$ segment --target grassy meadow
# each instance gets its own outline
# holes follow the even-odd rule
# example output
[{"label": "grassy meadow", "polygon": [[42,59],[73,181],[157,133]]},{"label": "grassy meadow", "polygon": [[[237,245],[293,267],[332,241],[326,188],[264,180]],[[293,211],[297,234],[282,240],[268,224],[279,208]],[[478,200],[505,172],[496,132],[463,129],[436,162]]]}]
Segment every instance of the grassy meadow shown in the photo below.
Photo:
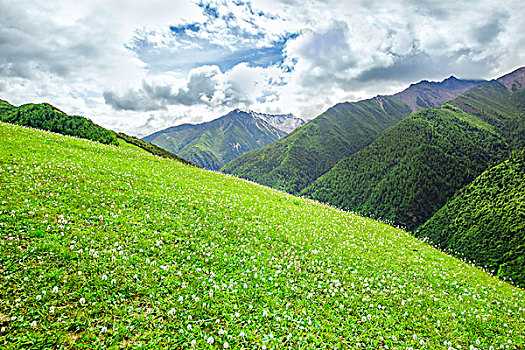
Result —
[{"label": "grassy meadow", "polygon": [[525,292],[475,267],[444,254],[398,228],[234,178],[151,155],[131,146],[116,147],[0,123],[0,347],[8,349],[52,348],[75,349],[133,348],[332,349],[525,349]]}]

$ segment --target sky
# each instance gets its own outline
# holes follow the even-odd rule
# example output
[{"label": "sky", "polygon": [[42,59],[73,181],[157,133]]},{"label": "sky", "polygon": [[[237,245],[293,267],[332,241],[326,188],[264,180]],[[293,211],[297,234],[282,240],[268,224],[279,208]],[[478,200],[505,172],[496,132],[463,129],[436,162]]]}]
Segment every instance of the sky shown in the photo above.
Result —
[{"label": "sky", "polygon": [[105,127],[142,137],[160,129],[184,123],[199,123],[217,118],[236,108],[248,109],[263,113],[292,114],[307,120],[315,117],[336,103],[395,93],[420,80],[442,80],[452,75],[466,79],[492,79],[525,65],[525,32],[522,28],[525,10],[522,0],[439,0],[350,0],[257,0],[245,1],[201,0],[197,1],[175,0],[0,0],[0,98],[14,104],[48,102],[69,114],[82,115]]}]

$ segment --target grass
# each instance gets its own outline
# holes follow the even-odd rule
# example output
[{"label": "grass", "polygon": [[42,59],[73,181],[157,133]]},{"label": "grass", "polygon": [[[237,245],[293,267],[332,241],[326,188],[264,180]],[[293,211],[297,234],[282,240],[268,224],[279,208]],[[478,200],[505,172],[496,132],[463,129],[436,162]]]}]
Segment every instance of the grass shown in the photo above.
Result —
[{"label": "grass", "polygon": [[136,151],[0,123],[0,346],[7,349],[30,348],[254,348],[448,349],[495,348],[521,349],[525,347],[525,292],[489,275],[483,271],[440,252],[398,228],[227,176]]}]

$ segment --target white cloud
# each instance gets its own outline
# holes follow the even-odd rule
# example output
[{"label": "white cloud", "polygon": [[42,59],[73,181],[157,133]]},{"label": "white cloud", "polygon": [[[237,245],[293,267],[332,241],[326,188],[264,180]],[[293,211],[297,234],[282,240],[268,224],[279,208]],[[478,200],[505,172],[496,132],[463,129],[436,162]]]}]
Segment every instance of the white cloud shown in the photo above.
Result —
[{"label": "white cloud", "polygon": [[105,91],[104,96],[106,104],[111,105],[115,110],[144,111],[167,110],[169,106],[193,106],[202,105],[210,108],[225,107],[233,108],[240,107],[248,107],[258,102],[265,102],[272,94],[272,81],[279,77],[281,71],[277,68],[251,67],[245,63],[239,63],[230,70],[224,73],[216,66],[202,66],[190,70],[185,81],[172,78],[175,74],[171,72],[164,73],[149,82],[144,80],[139,89],[129,89],[123,92]]},{"label": "white cloud", "polygon": [[520,1],[493,2],[488,0],[474,2],[445,0],[438,2],[428,0],[390,1],[381,0],[345,1],[254,0],[244,2],[227,0],[177,1],[159,0],[146,1],[114,0],[69,1],[5,0],[0,3],[0,97],[16,104],[47,101],[70,113],[83,114],[108,127],[138,133],[183,122],[210,120],[235,107],[251,108],[263,112],[293,113],[310,119],[337,102],[395,92],[420,79],[442,79],[452,74],[466,78],[492,78],[510,71],[525,62],[525,35],[521,29],[525,11]]}]

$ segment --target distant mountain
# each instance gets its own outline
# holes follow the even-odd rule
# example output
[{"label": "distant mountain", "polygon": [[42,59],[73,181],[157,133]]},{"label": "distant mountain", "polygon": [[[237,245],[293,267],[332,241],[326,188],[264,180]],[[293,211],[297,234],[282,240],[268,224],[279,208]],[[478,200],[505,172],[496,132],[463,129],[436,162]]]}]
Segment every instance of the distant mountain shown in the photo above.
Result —
[{"label": "distant mountain", "polygon": [[433,106],[437,107],[448,98],[456,97],[467,89],[483,81],[464,81],[452,77],[439,83],[424,81],[412,85],[401,93],[391,96],[378,96],[374,98],[357,102],[348,102],[337,104],[307,124],[297,129],[284,139],[279,140],[260,150],[245,153],[224,167],[221,171],[254,181],[272,187],[296,194],[311,184],[320,176],[327,172],[340,160],[353,154],[369,144],[386,130],[393,126],[416,110],[424,108],[416,104]]},{"label": "distant mountain", "polygon": [[[261,114],[243,111],[236,109],[222,117],[209,122],[198,124],[184,124],[168,128],[150,135],[143,138],[144,141],[150,142],[167,150],[202,167],[213,170],[218,170],[233,159],[248,151],[266,146],[270,143],[285,136],[285,132],[271,125],[264,118],[271,119],[272,117],[265,114],[263,119]],[[282,125],[287,124],[284,120],[293,118],[281,116],[283,121]]]},{"label": "distant mountain", "polygon": [[390,97],[378,97],[354,103],[345,103],[337,104],[309,123],[297,129],[285,138],[277,141],[262,149],[250,152],[236,159],[221,170],[228,173],[292,193],[297,193],[310,184],[318,177],[330,169],[338,160],[357,151],[368,144],[385,130],[398,122],[410,114],[410,108],[399,101]]},{"label": "distant mountain", "polygon": [[12,105],[4,100],[0,100],[0,121],[18,125],[56,132],[61,134],[83,138],[107,144],[118,144],[117,138],[114,132],[97,125],[90,120],[80,116],[74,116],[68,115],[57,108],[47,103],[37,104],[27,104],[17,107]]},{"label": "distant mountain", "polygon": [[[456,192],[488,168],[501,162],[508,157],[511,150],[522,148],[525,142],[524,135],[525,92],[515,87],[524,85],[523,73],[524,67],[504,77],[478,86],[453,100],[446,102],[441,108],[430,108],[414,114],[386,132],[367,147],[341,161],[301,194],[340,207],[369,214],[401,224],[413,229],[422,224],[447,202]],[[508,89],[504,82],[514,80],[513,89]]]},{"label": "distant mountain", "polygon": [[483,80],[460,80],[453,76],[440,82],[431,82],[424,80],[416,84],[412,84],[409,88],[392,96],[396,98],[408,105],[414,113],[415,112],[432,107],[438,107],[447,100],[452,99],[460,95],[474,87],[487,81]]},{"label": "distant mountain", "polygon": [[424,224],[416,235],[420,237],[427,237],[429,241],[454,254],[460,254],[467,259],[472,260],[479,266],[487,267],[500,277],[510,278],[519,285],[525,286],[525,149],[512,155],[510,159],[484,172],[471,183],[459,191],[454,198],[438,211]]}]

